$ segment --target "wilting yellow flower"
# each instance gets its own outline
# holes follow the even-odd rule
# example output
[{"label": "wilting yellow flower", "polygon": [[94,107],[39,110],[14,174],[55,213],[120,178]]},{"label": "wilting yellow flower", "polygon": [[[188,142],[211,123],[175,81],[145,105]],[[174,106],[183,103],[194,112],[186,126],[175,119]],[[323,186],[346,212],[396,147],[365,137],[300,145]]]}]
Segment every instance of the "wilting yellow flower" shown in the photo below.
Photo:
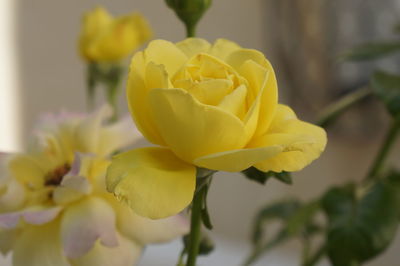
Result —
[{"label": "wilting yellow flower", "polygon": [[127,119],[111,124],[103,123],[111,114],[110,108],[104,107],[92,116],[73,116],[50,117],[36,131],[36,142],[27,154],[1,155],[0,180],[0,252],[13,251],[13,266],[87,266],[91,265],[102,266],[121,266],[132,265],[138,259],[145,244],[168,241],[187,232],[188,226],[186,220],[179,216],[157,221],[151,220],[137,215],[127,206],[120,203],[105,189],[105,173],[110,162],[108,157],[117,150],[124,148],[139,138],[139,134],[127,134],[134,129]]},{"label": "wilting yellow flower", "polygon": [[163,147],[155,147],[138,149],[119,154],[113,160],[107,174],[107,188],[115,194],[117,198],[128,203],[140,215],[153,218],[162,218],[179,212],[191,202],[195,188],[196,178],[196,167],[233,172],[240,171],[252,166],[264,171],[298,171],[320,156],[327,142],[325,131],[321,128],[299,120],[289,107],[278,103],[278,95],[276,79],[272,66],[262,53],[255,50],[245,49],[230,41],[221,39],[216,41],[213,45],[202,39],[190,38],[176,44],[161,40],[152,41],[144,51],[136,53],[132,60],[127,91],[127,98],[131,113],[139,129],[148,140]]},{"label": "wilting yellow flower", "polygon": [[134,13],[129,15],[113,18],[104,8],[98,7],[84,15],[82,28],[79,40],[79,47],[81,55],[87,60],[91,62],[111,62],[118,61],[127,56],[152,37],[152,31],[146,19],[138,13]]}]

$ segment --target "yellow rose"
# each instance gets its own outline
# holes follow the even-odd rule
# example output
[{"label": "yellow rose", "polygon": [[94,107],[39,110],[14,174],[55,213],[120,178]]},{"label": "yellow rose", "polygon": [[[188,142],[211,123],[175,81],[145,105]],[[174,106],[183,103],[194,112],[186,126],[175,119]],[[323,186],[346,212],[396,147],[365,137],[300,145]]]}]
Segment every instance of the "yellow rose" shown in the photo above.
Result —
[{"label": "yellow rose", "polygon": [[79,49],[83,58],[91,62],[112,62],[120,60],[127,56],[145,42],[149,40],[152,35],[152,31],[147,21],[142,15],[135,13],[128,15],[115,18],[111,17],[109,13],[103,8],[99,7],[85,14],[79,40]]},{"label": "yellow rose", "polygon": [[128,203],[138,214],[152,218],[161,218],[177,213],[190,204],[195,190],[196,176],[196,167],[233,172],[241,171],[253,166],[262,171],[299,171],[318,157],[324,149],[327,141],[325,131],[320,127],[298,120],[294,112],[287,106],[279,104],[276,79],[272,66],[262,53],[255,50],[245,49],[230,41],[221,39],[216,41],[213,45],[202,39],[190,38],[176,44],[161,40],[152,41],[144,51],[136,53],[132,60],[127,90],[127,97],[130,110],[138,128],[149,141],[163,147],[155,147],[132,150],[115,156],[108,170],[107,181],[108,190],[114,193],[119,199]]}]

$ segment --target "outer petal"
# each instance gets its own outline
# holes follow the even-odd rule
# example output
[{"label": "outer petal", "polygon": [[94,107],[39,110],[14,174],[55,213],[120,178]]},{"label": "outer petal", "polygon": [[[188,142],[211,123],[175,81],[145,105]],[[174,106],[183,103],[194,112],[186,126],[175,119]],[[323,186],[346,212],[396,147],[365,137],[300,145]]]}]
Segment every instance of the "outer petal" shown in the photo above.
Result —
[{"label": "outer petal", "polygon": [[234,42],[224,39],[217,39],[210,49],[209,51],[209,55],[210,54],[224,60],[233,52],[241,48],[239,45]]},{"label": "outer petal", "polygon": [[48,208],[28,209],[16,212],[5,213],[0,215],[0,228],[7,228],[5,229],[15,228],[18,224],[21,218],[22,218],[29,224],[35,225],[39,225],[47,223],[54,220],[58,215],[62,209],[62,207],[54,207],[52,208]]},{"label": "outer petal", "polygon": [[72,265],[75,266],[129,266],[136,265],[135,262],[137,262],[140,256],[142,251],[142,247],[135,243],[120,235],[118,235],[119,246],[111,248],[105,247],[98,243],[86,254],[79,258],[72,260]]},{"label": "outer petal", "polygon": [[164,65],[169,77],[171,77],[185,64],[187,60],[187,56],[174,44],[170,42],[163,40],[155,40],[150,42],[148,46],[144,52],[144,56],[147,63],[152,62],[158,65]]},{"label": "outer petal", "polygon": [[257,163],[265,160],[276,155],[277,154],[282,151],[282,147],[278,145],[271,146],[249,149],[243,149],[230,151],[207,155],[196,159],[195,161],[195,165],[209,169],[232,172],[238,172],[244,170]]},{"label": "outer petal", "polygon": [[[227,59],[228,64],[232,66],[242,75],[247,79],[252,87],[264,86],[258,122],[258,126],[255,133],[255,136],[259,136],[263,134],[267,131],[274,116],[278,98],[278,94],[277,83],[274,71],[269,61],[265,58],[263,54],[258,51],[249,49],[240,49],[232,53]],[[264,80],[264,74],[259,77],[257,69],[253,66],[246,63],[250,60],[265,68],[268,73],[268,78],[266,82]]]},{"label": "outer petal", "polygon": [[16,240],[13,250],[13,266],[56,266],[71,266],[62,252],[61,243],[59,235],[59,227],[57,221],[40,226],[31,226],[25,229]]},{"label": "outer petal", "polygon": [[188,220],[182,215],[177,215],[162,219],[156,220],[152,220],[138,215],[133,212],[133,210],[126,205],[117,201],[112,197],[111,202],[116,213],[117,217],[117,226],[120,233],[130,239],[144,245],[146,244],[167,242],[184,235],[188,233],[190,226]]},{"label": "outer petal", "polygon": [[128,116],[126,116],[119,121],[104,128],[100,131],[99,152],[98,154],[105,155],[109,155],[117,150],[125,148],[143,138],[140,133],[132,122],[131,118]]},{"label": "outer petal", "polygon": [[144,136],[148,140],[154,144],[163,145],[164,143],[155,126],[154,123],[148,101],[148,94],[152,87],[146,87],[150,84],[145,83],[146,76],[151,75],[153,80],[152,85],[156,85],[160,87],[166,87],[168,84],[168,75],[162,66],[158,66],[153,63],[146,67],[143,51],[135,54],[132,60],[127,86],[127,99],[130,112],[139,130]]},{"label": "outer petal", "polygon": [[199,53],[203,53],[207,52],[210,48],[211,46],[209,42],[203,39],[199,38],[188,38],[180,42],[176,43],[176,45],[181,51],[185,53],[188,58],[190,58],[195,55]]},{"label": "outer petal", "polygon": [[11,229],[4,230],[6,229],[0,229],[0,253],[3,255],[5,255],[12,250],[16,239],[17,239],[20,229],[16,229],[10,230]]},{"label": "outer petal", "polygon": [[157,219],[167,217],[175,214],[181,211],[191,202],[195,187],[196,168],[192,165],[186,163],[177,158],[171,151],[167,149],[154,147],[138,149],[116,155],[108,169],[106,181],[107,183],[107,189],[115,194],[118,199],[125,202],[138,214],[153,219]]},{"label": "outer petal", "polygon": [[17,155],[11,159],[9,164],[10,174],[18,181],[23,184],[25,184],[31,187],[39,188],[43,186],[44,182],[44,176],[47,174],[45,169],[42,168],[36,161],[33,156],[26,155],[20,154],[22,155]]},{"label": "outer petal", "polygon": [[7,184],[4,188],[4,190],[3,194],[0,194],[0,212],[6,212],[15,210],[20,207],[23,203],[25,199],[25,190],[23,186],[17,181],[15,179],[11,178],[12,179],[9,179]]},{"label": "outer petal", "polygon": [[71,206],[65,211],[61,224],[61,234],[64,251],[67,257],[72,258],[76,258],[81,256],[88,252],[94,245],[98,238],[102,244],[108,247],[114,247],[118,245],[117,235],[115,227],[115,215],[111,206],[104,200],[96,197],[92,197]]},{"label": "outer petal", "polygon": [[[93,153],[98,154],[99,143],[100,139],[100,134],[102,122],[106,120],[111,115],[112,111],[110,105],[103,105],[97,112],[90,116],[82,120],[76,130],[75,136],[77,144],[77,150],[84,153]],[[105,155],[104,153],[100,155]]]},{"label": "outer petal", "polygon": [[195,99],[192,95],[181,89],[154,89],[150,95],[151,104],[154,111],[155,121],[164,139],[173,152],[183,160],[190,162],[199,157],[209,154],[242,148],[246,141],[245,131],[243,123],[235,116],[223,110],[216,107],[202,104]]},{"label": "outer petal", "polygon": [[249,146],[258,147],[274,145],[281,145],[284,147],[283,151],[275,156],[254,165],[257,169],[264,171],[269,171],[271,170],[276,172],[287,171],[299,171],[320,156],[326,145],[327,140],[325,131],[319,127],[299,120],[293,117],[294,114],[292,110],[288,107],[280,105],[276,117],[271,125],[271,131],[252,142]]}]

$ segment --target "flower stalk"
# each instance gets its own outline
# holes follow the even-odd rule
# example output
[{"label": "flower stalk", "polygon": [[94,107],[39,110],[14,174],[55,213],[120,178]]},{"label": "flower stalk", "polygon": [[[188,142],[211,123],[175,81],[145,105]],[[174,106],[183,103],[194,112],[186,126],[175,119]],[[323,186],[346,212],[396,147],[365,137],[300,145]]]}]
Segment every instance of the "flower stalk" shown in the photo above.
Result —
[{"label": "flower stalk", "polygon": [[193,200],[191,212],[191,223],[189,239],[188,253],[188,257],[186,266],[195,266],[197,257],[198,256],[201,237],[201,222],[202,224],[201,216],[201,212],[207,189],[204,185],[195,195]]}]

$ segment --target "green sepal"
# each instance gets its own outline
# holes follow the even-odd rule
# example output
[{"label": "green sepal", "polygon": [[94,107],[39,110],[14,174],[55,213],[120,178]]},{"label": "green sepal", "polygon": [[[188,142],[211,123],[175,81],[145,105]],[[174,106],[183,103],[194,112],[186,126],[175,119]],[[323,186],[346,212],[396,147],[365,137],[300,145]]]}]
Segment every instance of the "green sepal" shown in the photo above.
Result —
[{"label": "green sepal", "polygon": [[291,184],[293,183],[291,175],[289,172],[284,172],[278,173],[271,171],[267,172],[263,172],[254,167],[251,167],[247,169],[242,171],[242,175],[243,174],[249,179],[264,185],[271,177],[276,179],[286,184]]}]

